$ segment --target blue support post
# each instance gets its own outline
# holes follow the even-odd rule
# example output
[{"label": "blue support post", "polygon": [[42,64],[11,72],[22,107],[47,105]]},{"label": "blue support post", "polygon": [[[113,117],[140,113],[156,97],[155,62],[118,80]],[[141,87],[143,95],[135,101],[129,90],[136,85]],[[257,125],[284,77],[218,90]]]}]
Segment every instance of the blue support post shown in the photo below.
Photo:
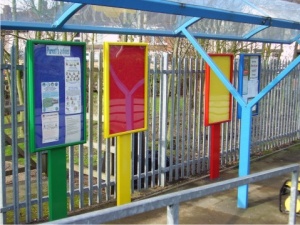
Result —
[{"label": "blue support post", "polygon": [[[249,175],[250,173],[250,156],[251,136],[252,114],[252,112],[251,107],[247,106],[241,108],[242,112],[240,113],[242,114],[241,118],[240,139],[240,145],[239,166],[239,177]],[[245,185],[238,187],[238,196],[237,207],[240,208],[247,208],[248,204],[248,185]]]}]

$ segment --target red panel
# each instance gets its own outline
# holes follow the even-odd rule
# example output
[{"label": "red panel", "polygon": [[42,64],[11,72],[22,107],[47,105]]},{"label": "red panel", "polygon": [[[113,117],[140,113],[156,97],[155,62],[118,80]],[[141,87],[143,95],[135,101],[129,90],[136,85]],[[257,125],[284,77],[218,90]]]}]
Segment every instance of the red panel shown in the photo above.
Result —
[{"label": "red panel", "polygon": [[131,46],[117,45],[115,46],[110,46],[109,50],[110,58],[109,78],[110,86],[110,90],[109,94],[110,98],[110,134],[114,134],[144,128],[145,82],[144,78],[145,76],[145,46]]},{"label": "red panel", "polygon": [[210,160],[210,179],[214,179],[219,178],[220,162],[220,140],[221,136],[220,134],[221,128],[221,124],[219,123],[220,124],[215,124],[211,125],[211,137]]}]

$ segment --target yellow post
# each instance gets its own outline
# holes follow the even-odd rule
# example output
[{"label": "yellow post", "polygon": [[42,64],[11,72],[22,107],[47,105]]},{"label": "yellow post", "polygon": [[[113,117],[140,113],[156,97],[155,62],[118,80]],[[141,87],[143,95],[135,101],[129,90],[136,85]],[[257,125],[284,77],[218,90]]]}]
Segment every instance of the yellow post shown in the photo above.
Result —
[{"label": "yellow post", "polygon": [[131,133],[117,136],[117,205],[121,205],[123,204],[130,203],[131,201]]}]

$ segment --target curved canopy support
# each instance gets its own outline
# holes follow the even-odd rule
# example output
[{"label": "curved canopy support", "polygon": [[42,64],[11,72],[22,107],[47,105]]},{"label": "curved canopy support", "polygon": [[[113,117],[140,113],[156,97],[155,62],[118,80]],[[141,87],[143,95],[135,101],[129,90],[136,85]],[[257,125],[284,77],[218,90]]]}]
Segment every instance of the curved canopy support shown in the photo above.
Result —
[{"label": "curved canopy support", "polygon": [[84,4],[79,3],[75,3],[63,13],[52,25],[53,28],[62,28],[62,27],[65,23],[67,21],[78,11],[83,7],[86,5]]},{"label": "curved canopy support", "polygon": [[249,32],[248,34],[244,35],[244,39],[246,39],[246,40],[250,38],[261,31],[269,27],[265,25],[260,25],[262,26],[259,26]]}]

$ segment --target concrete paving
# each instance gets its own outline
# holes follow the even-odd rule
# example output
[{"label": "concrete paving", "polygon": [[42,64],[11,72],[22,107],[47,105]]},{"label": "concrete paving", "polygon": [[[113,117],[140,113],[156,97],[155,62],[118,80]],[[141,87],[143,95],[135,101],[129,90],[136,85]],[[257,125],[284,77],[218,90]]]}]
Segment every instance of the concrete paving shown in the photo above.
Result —
[{"label": "concrete paving", "polygon": [[[289,174],[249,185],[249,204],[247,209],[241,209],[237,208],[237,189],[222,192],[214,195],[180,204],[179,219],[179,224],[288,224],[288,214],[279,212],[279,191],[285,180],[291,178]],[[251,162],[251,173],[262,171],[278,167],[295,163],[300,163],[300,145],[298,144],[279,151],[271,155],[257,159]],[[111,224],[167,224],[166,209],[162,209],[153,211],[111,222]],[[162,194],[195,187],[213,182],[207,179],[197,179],[182,185],[178,185]],[[219,179],[214,181],[215,182],[232,178],[238,177],[238,168],[222,171]],[[300,217],[296,218],[297,223],[300,223]]]}]

